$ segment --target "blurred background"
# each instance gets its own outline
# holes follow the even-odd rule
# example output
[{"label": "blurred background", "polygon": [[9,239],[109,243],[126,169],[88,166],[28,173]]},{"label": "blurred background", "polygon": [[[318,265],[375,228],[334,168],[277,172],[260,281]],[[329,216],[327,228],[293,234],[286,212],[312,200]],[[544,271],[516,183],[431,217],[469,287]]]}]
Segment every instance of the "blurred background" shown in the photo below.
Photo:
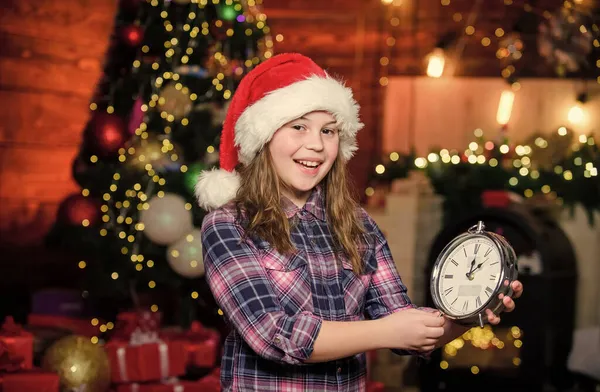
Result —
[{"label": "blurred background", "polygon": [[525,294],[498,327],[475,328],[438,351],[428,360],[396,356],[385,350],[369,354],[369,391],[600,391],[600,190],[598,138],[600,115],[600,4],[592,0],[192,0],[96,0],[58,1],[3,0],[0,7],[0,320],[0,389],[12,391],[217,391],[220,350],[227,328],[205,282],[199,228],[205,213],[194,202],[193,190],[198,172],[218,165],[219,134],[229,100],[241,78],[256,65],[279,52],[304,53],[354,89],[365,127],[358,135],[359,151],[350,164],[355,193],[384,231],[410,297],[417,305],[434,306],[428,290],[431,267],[444,245],[478,221],[507,238],[516,250]]}]

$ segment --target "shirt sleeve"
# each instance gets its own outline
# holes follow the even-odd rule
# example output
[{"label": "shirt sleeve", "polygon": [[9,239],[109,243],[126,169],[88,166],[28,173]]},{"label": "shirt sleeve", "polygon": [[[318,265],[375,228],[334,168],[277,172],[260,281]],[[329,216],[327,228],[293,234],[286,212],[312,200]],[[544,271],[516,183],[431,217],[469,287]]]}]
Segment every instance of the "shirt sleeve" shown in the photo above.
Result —
[{"label": "shirt sleeve", "polygon": [[276,362],[298,365],[304,363],[312,354],[315,340],[321,328],[322,320],[309,312],[302,312],[292,316],[287,315],[279,303],[265,270],[260,263],[259,252],[252,242],[242,238],[243,229],[235,220],[233,214],[225,210],[216,210],[207,215],[202,226],[202,239],[205,270],[208,283],[216,301],[234,327],[248,345],[260,356]]},{"label": "shirt sleeve", "polygon": [[[368,224],[367,228],[375,238],[375,255],[377,264],[377,268],[372,275],[366,296],[365,309],[371,319],[376,319],[384,317],[396,312],[408,309],[419,309],[427,311],[436,311],[433,309],[414,306],[407,293],[407,289],[402,281],[397,269],[386,239],[376,223],[368,216],[366,212],[363,212],[368,220]],[[423,357],[428,357],[431,353],[425,353],[408,350],[392,349],[393,352],[399,355],[417,355]]]}]

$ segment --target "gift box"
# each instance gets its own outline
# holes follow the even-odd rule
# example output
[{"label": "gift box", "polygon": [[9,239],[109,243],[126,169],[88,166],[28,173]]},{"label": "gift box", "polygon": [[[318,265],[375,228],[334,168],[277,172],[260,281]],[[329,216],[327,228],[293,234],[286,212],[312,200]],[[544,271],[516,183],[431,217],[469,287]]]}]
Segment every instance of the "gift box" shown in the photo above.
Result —
[{"label": "gift box", "polygon": [[137,311],[130,311],[128,312],[122,312],[117,315],[115,326],[115,330],[111,337],[115,339],[128,340],[135,331],[140,331],[144,333],[152,333],[157,331],[161,328],[162,316],[161,312]]},{"label": "gift box", "polygon": [[80,291],[76,290],[58,289],[46,289],[35,292],[32,296],[32,300],[31,313],[37,314],[63,316],[64,317],[83,318],[86,312],[85,305]]},{"label": "gift box", "polygon": [[25,330],[19,325],[14,322],[13,318],[9,316],[5,320],[0,330],[0,340],[14,356],[22,358],[22,369],[31,369],[33,364],[33,335]]},{"label": "gift box", "polygon": [[29,314],[27,322],[28,326],[43,328],[41,327],[60,329],[69,331],[73,334],[89,337],[97,336],[100,332],[99,327],[104,322],[99,322],[96,326],[92,325],[89,319],[77,318],[62,316],[39,314]]},{"label": "gift box", "polygon": [[216,362],[219,348],[219,340],[220,336],[218,332],[205,328],[198,322],[194,320],[189,330],[181,332],[169,332],[163,331],[161,335],[165,340],[181,342],[185,345],[188,365],[205,368],[210,368],[214,366]]},{"label": "gift box", "polygon": [[2,392],[59,392],[60,382],[58,374],[44,371],[39,369],[31,369],[22,371],[14,373],[6,373],[1,376],[2,380],[0,386],[2,388]]},{"label": "gift box", "polygon": [[175,379],[169,379],[161,382],[149,383],[134,383],[117,385],[116,392],[206,392],[219,391],[216,389],[207,389],[208,385],[199,381],[182,381]]},{"label": "gift box", "polygon": [[385,390],[385,385],[381,382],[372,381],[368,381],[366,391],[369,392],[384,392]]},{"label": "gift box", "polygon": [[186,369],[186,350],[182,341],[164,341],[158,338],[157,333],[144,333],[138,330],[132,334],[130,341],[125,341],[118,339],[109,341],[105,346],[110,361],[112,381],[116,383],[154,381],[168,378],[183,375]]}]

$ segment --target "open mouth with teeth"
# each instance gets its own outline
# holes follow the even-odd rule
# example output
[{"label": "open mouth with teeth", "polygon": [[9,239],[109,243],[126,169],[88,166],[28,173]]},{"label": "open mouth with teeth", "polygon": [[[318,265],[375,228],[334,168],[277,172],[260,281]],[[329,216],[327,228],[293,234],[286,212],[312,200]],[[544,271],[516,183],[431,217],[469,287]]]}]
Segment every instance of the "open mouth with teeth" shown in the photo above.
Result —
[{"label": "open mouth with teeth", "polygon": [[300,160],[294,160],[294,162],[307,169],[317,169],[321,164],[321,162],[310,161]]}]

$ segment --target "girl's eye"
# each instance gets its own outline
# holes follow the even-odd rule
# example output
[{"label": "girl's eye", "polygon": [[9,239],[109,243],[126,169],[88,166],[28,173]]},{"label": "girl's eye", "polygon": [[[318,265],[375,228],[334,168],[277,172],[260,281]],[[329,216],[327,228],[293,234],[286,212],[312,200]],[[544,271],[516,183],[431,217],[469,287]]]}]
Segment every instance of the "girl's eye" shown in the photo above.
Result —
[{"label": "girl's eye", "polygon": [[331,135],[335,134],[336,131],[333,129],[323,129],[322,131],[323,133]]},{"label": "girl's eye", "polygon": [[302,125],[293,125],[292,128],[301,131],[299,130],[303,130],[306,128]]}]

